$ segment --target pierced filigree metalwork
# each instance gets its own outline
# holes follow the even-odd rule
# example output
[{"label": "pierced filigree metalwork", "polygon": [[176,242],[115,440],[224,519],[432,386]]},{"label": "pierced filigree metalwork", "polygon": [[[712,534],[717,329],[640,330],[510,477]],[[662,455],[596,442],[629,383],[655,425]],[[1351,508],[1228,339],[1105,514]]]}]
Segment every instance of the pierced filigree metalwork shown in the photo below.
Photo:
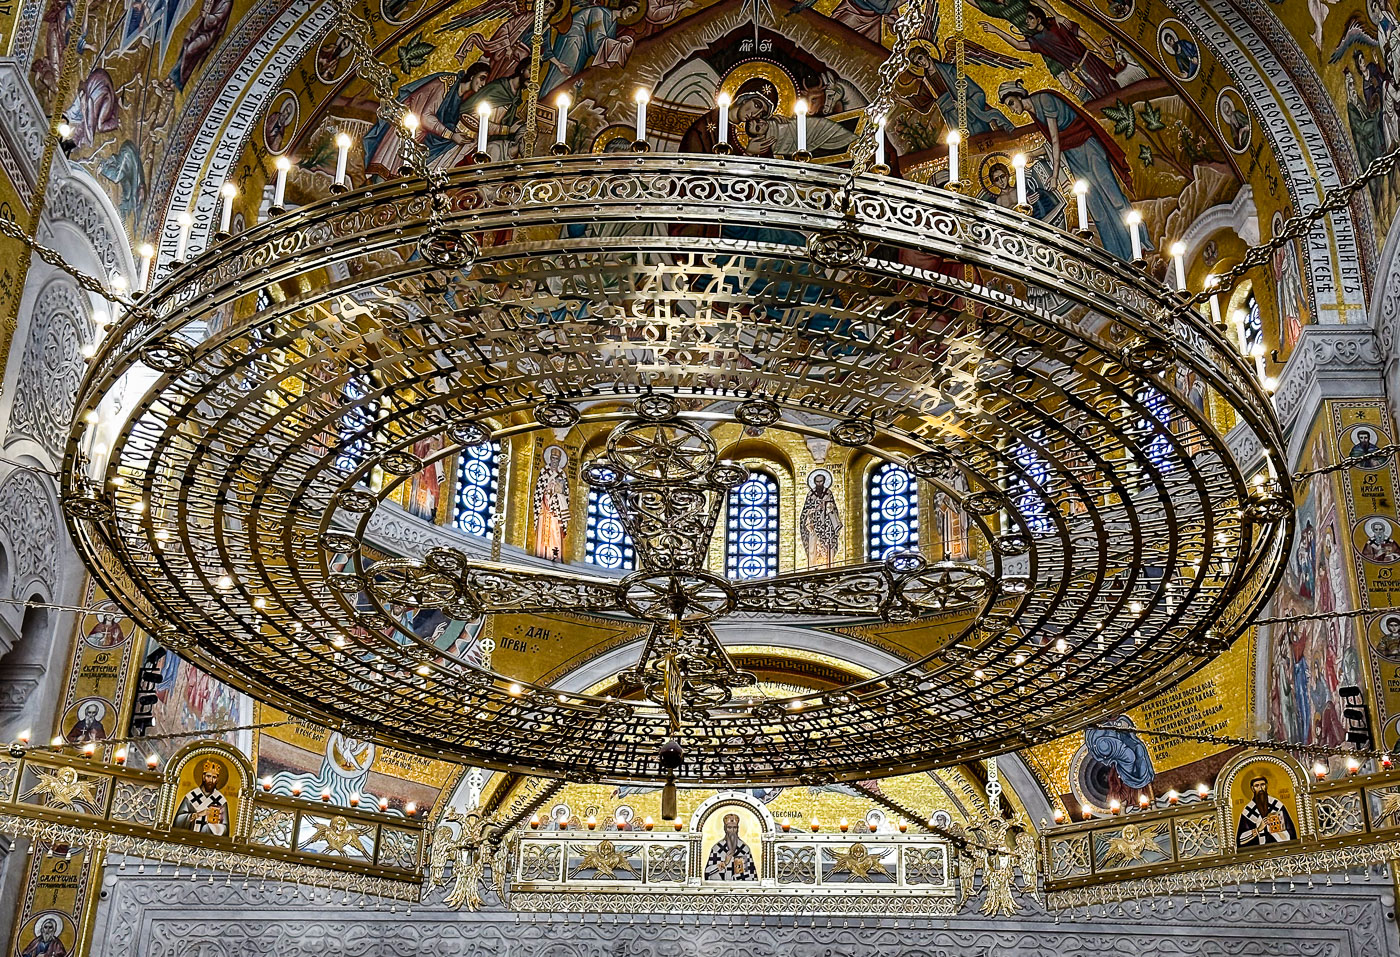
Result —
[{"label": "pierced filigree metalwork", "polygon": [[[1191,395],[1198,381],[1251,445],[1281,460],[1281,437],[1267,398],[1231,345],[1159,283],[1048,225],[941,189],[778,160],[644,155],[528,159],[437,173],[427,194],[412,178],[376,184],[297,209],[218,244],[156,286],[105,338],[80,391],[63,474],[70,527],[94,576],[147,630],[179,621],[189,657],[224,680],[303,717],[373,723],[377,740],[478,765],[621,782],[664,779],[655,756],[680,710],[693,731],[678,782],[794,781],[811,770],[845,781],[967,760],[1118,714],[1194,670],[1244,628],[1278,578],[1292,533],[1292,515],[1250,498],[1250,471]],[[635,540],[638,572],[630,613],[618,580],[557,568],[435,558],[379,575],[359,545],[408,478],[382,466],[426,439],[446,439],[424,468],[489,438],[486,420],[565,430],[586,411],[591,420],[628,423],[606,454],[611,496]],[[964,565],[910,574],[881,564],[795,571],[723,587],[700,576],[724,494],[743,470],[714,460],[709,429],[722,421],[850,442],[904,466],[965,518]],[[706,620],[729,602],[735,615],[827,615],[849,622],[938,617],[928,649],[888,673],[766,708],[732,696],[739,684]],[[628,614],[642,622],[641,655],[599,695],[528,685],[420,634],[395,598],[438,604],[452,617],[516,611]],[[850,266],[814,269],[805,236],[875,234],[881,238]],[[106,402],[130,409],[101,466],[82,454],[92,443],[84,416]],[[418,254],[425,237],[485,236],[469,273]],[[734,239],[722,227],[739,219],[761,219],[778,239]],[[301,293],[260,308],[255,292],[272,282]],[[129,375],[151,349],[180,358]],[[667,407],[676,414],[648,419],[637,403]]]}]

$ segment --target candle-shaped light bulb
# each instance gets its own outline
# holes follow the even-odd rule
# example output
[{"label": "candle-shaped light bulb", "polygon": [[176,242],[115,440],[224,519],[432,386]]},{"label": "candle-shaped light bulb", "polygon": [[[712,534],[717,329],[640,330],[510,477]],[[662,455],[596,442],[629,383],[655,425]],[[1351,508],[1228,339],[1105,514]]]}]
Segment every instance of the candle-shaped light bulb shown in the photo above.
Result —
[{"label": "candle-shaped light bulb", "polygon": [[220,227],[220,232],[227,235],[230,231],[233,202],[238,194],[238,188],[230,181],[225,181],[221,187],[220,192],[223,200],[221,212]]},{"label": "candle-shaped light bulb", "polygon": [[145,290],[149,283],[152,264],[155,254],[154,246],[149,243],[144,243],[137,249],[141,260],[140,271],[140,289]]},{"label": "candle-shaped light bulb", "polygon": [[1232,314],[1232,321],[1235,326],[1238,345],[1241,355],[1248,355],[1250,351],[1248,345],[1246,329],[1247,315],[1243,309],[1236,309]]},{"label": "candle-shaped light bulb", "polygon": [[148,769],[155,770],[159,763],[159,756],[153,753],[148,755],[147,760],[147,765]]},{"label": "candle-shaped light bulb", "polygon": [[30,742],[32,734],[31,729],[27,728],[21,731],[20,731],[17,737],[20,743],[26,745]]},{"label": "candle-shaped light bulb", "polygon": [[1316,761],[1313,766],[1313,771],[1318,780],[1322,780],[1327,776],[1328,770],[1328,766],[1320,761]]},{"label": "candle-shaped light bulb", "polygon": [[799,99],[794,106],[794,110],[796,121],[796,152],[801,153],[807,152],[807,115],[809,107],[806,99]]},{"label": "candle-shaped light bulb", "polygon": [[493,108],[488,102],[483,102],[478,105],[477,110],[478,121],[477,134],[476,152],[480,154],[486,153],[488,138],[489,119]]},{"label": "candle-shaped light bulb", "polygon": [[1088,820],[1092,818],[1093,814],[1093,809],[1090,804],[1085,803],[1081,805],[1081,814],[1084,820]]},{"label": "candle-shaped light bulb", "polygon": [[183,262],[186,257],[188,242],[193,222],[193,216],[187,211],[182,211],[176,216],[178,227],[177,248],[175,257],[176,261]]},{"label": "candle-shaped light bulb", "polygon": [[877,123],[876,132],[876,139],[874,164],[879,167],[886,167],[886,161],[885,138],[886,118],[882,115]]},{"label": "candle-shaped light bulb", "polygon": [[1197,795],[1199,799],[1204,800],[1208,798],[1210,794],[1210,788],[1204,783],[1199,783],[1197,789]]},{"label": "candle-shaped light bulb", "polygon": [[1141,232],[1142,216],[1138,210],[1132,210],[1125,216],[1125,224],[1129,227],[1131,241],[1132,257],[1135,262],[1143,259],[1143,248]]},{"label": "candle-shaped light bulb", "polygon": [[719,144],[728,144],[729,134],[729,110],[732,102],[729,94],[722,92],[717,96],[718,130],[717,140]]},{"label": "candle-shaped light bulb", "polygon": [[561,93],[556,99],[556,113],[557,117],[556,140],[557,145],[565,145],[569,109],[571,105],[571,97],[566,93]]},{"label": "candle-shaped light bulb", "polygon": [[1212,290],[1209,302],[1211,321],[1217,327],[1223,326],[1223,322],[1218,293],[1214,291],[1219,283],[1219,277],[1212,273],[1207,275],[1204,282],[1206,288]]},{"label": "candle-shaped light bulb", "polygon": [[1015,171],[1016,185],[1017,206],[1024,207],[1029,205],[1027,199],[1026,167],[1027,159],[1024,153],[1017,152],[1012,156],[1012,165]]},{"label": "candle-shaped light bulb", "polygon": [[645,144],[647,137],[647,107],[649,100],[649,92],[645,89],[639,89],[635,92],[634,99],[636,106],[636,142]]},{"label": "candle-shaped light bulb", "polygon": [[337,134],[335,138],[335,144],[337,148],[337,157],[334,182],[335,187],[346,187],[348,156],[352,142],[351,137],[343,131]]},{"label": "candle-shaped light bulb", "polygon": [[114,754],[114,760],[119,765],[124,765],[127,757],[127,751],[126,747],[119,747]]},{"label": "candle-shaped light bulb", "polygon": [[1184,260],[1186,248],[1182,242],[1175,242],[1169,247],[1169,252],[1172,258],[1175,276],[1177,292],[1185,292],[1187,287]]},{"label": "candle-shaped light bulb", "polygon": [[959,148],[961,143],[961,136],[959,131],[955,129],[948,132],[945,139],[948,151],[949,185],[958,185],[961,179],[960,172]]},{"label": "candle-shaped light bulb", "polygon": [[1278,472],[1273,460],[1271,451],[1267,450],[1263,453],[1267,472],[1270,481],[1278,482]]},{"label": "candle-shaped light bulb", "polygon": [[1087,202],[1087,195],[1089,188],[1088,180],[1079,179],[1074,182],[1073,189],[1076,199],[1078,229],[1086,232],[1089,228],[1089,222]]},{"label": "candle-shaped light bulb", "polygon": [[406,112],[400,122],[410,138],[415,137],[420,125],[420,121],[417,115],[412,112]]},{"label": "candle-shaped light bulb", "polygon": [[278,156],[275,162],[276,175],[272,207],[281,209],[284,205],[287,176],[291,166],[289,158],[284,155]]}]

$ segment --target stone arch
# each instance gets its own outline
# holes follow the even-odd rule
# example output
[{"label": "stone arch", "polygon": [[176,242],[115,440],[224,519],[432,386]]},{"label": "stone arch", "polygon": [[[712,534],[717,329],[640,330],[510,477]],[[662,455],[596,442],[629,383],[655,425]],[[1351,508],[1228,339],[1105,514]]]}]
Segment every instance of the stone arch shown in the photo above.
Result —
[{"label": "stone arch", "polygon": [[78,390],[85,370],[82,350],[95,343],[96,329],[88,296],[66,277],[56,275],[40,290],[30,314],[29,329],[15,383],[6,446],[27,438],[37,444],[54,464],[62,459]]},{"label": "stone arch", "polygon": [[52,482],[33,469],[20,467],[13,470],[0,485],[0,532],[10,544],[12,561],[12,596],[35,595],[42,601],[50,601],[58,588],[61,524]]}]

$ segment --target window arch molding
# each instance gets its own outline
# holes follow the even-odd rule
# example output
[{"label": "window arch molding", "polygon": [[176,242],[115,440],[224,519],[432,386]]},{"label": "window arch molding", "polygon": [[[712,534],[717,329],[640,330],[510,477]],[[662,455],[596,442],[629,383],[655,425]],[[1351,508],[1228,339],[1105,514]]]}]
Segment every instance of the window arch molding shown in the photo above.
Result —
[{"label": "window arch molding", "polygon": [[[803,567],[803,556],[797,540],[797,517],[802,503],[791,457],[779,445],[761,438],[743,435],[736,440],[725,443],[721,434],[716,436],[719,459],[737,462],[747,470],[763,472],[772,477],[776,484],[778,493],[778,539],[777,570],[781,572]],[[727,493],[720,509],[717,526],[709,554],[709,567],[718,574],[725,575],[728,539],[727,535],[729,499]]]},{"label": "window arch molding", "polygon": [[859,478],[853,485],[860,521],[861,537],[857,543],[862,561],[882,561],[891,551],[920,550],[923,544],[927,522],[927,496],[918,479],[902,467],[902,463],[896,459],[870,455],[857,460],[851,474]]}]

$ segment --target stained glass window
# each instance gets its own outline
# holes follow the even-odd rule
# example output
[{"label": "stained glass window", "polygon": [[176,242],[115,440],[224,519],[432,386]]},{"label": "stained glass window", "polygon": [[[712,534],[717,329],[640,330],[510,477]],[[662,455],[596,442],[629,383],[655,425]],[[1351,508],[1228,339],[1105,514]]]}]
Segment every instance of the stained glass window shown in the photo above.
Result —
[{"label": "stained glass window", "polygon": [[[337,433],[341,448],[336,458],[336,466],[346,472],[354,472],[369,454],[371,446],[370,432],[373,424],[379,417],[379,406],[377,400],[355,404],[375,390],[369,371],[362,370],[354,373],[347,380],[342,393],[342,399],[346,409],[340,416]],[[360,480],[362,484],[368,484],[370,476],[365,474]]]},{"label": "stained glass window", "polygon": [[1251,352],[1262,340],[1262,317],[1258,300],[1251,290],[1246,296],[1244,305],[1245,319],[1244,324],[1246,345]]},{"label": "stained glass window", "polygon": [[[1013,455],[1026,477],[1018,483],[1023,491],[1016,498],[1017,510],[1023,517],[1032,533],[1041,533],[1049,531],[1050,525],[1043,488],[1049,477],[1049,467],[1030,444],[1017,443]],[[1040,441],[1044,434],[1037,432],[1032,434],[1032,440]]]},{"label": "stained glass window", "polygon": [[605,568],[619,570],[634,569],[636,564],[633,543],[622,525],[611,495],[608,491],[591,488],[588,495],[585,540],[585,561]]},{"label": "stained glass window", "polygon": [[744,482],[730,491],[728,499],[726,546],[726,576],[732,579],[743,580],[775,575],[778,570],[779,526],[779,494],[777,482],[772,476],[762,472],[752,472]]},{"label": "stained glass window", "polygon": [[887,462],[874,469],[870,474],[867,489],[868,557],[872,560],[882,560],[896,552],[917,550],[919,546],[918,492],[916,482],[909,472],[895,463]]},{"label": "stained glass window", "polygon": [[454,523],[457,528],[469,534],[483,538],[491,537],[491,520],[498,498],[498,467],[500,448],[498,442],[490,441],[463,449],[459,461]]},{"label": "stained glass window", "polygon": [[1170,414],[1166,396],[1158,390],[1148,387],[1139,392],[1137,396],[1138,402],[1146,409],[1150,416],[1139,420],[1139,427],[1145,439],[1149,436],[1145,450],[1146,457],[1159,471],[1169,469],[1171,465],[1171,440],[1157,429],[1158,423],[1170,428]]}]

